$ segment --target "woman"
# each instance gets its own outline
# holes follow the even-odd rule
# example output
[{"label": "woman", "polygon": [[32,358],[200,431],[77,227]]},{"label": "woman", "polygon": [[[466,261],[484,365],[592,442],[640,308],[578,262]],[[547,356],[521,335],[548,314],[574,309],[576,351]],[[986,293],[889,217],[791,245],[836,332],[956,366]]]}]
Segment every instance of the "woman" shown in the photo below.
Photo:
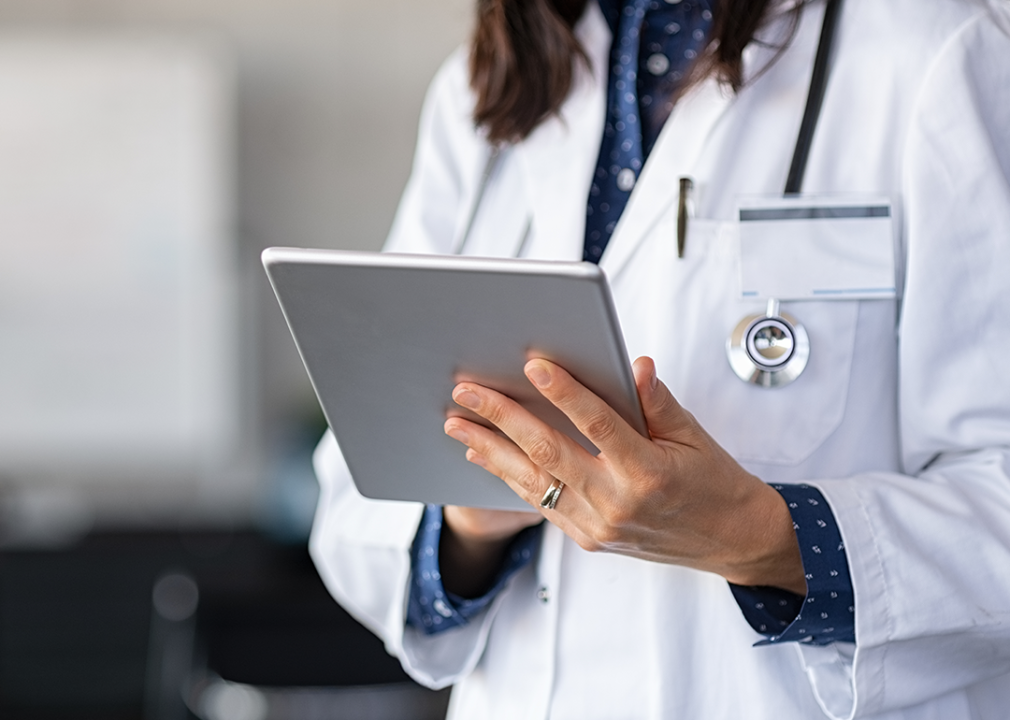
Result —
[{"label": "woman", "polygon": [[[532,383],[567,413],[603,451],[597,459],[576,451],[499,395],[471,383],[457,386],[452,398],[496,423],[506,438],[457,419],[445,424],[470,459],[508,482],[539,514],[513,514],[365,500],[356,493],[332,436],[325,437],[316,456],[323,493],[311,550],[334,596],[381,637],[413,677],[433,687],[455,684],[450,715],[457,718],[998,718],[1010,702],[1010,388],[1001,371],[1010,352],[1010,316],[1000,290],[1010,246],[1010,45],[1004,8],[954,0],[848,0],[838,19],[830,79],[803,177],[802,191],[824,197],[856,194],[889,199],[899,241],[897,292],[885,299],[801,300],[781,304],[809,332],[809,362],[795,381],[773,389],[741,381],[726,358],[726,340],[743,318],[762,314],[764,302],[741,299],[740,199],[781,196],[786,184],[825,18],[825,3],[483,0],[473,47],[450,58],[433,83],[423,114],[415,166],[387,246],[388,250],[597,261],[608,274],[630,354],[652,438],[635,437],[561,368],[536,359],[525,368]],[[678,246],[679,191],[692,188],[694,211]]]}]

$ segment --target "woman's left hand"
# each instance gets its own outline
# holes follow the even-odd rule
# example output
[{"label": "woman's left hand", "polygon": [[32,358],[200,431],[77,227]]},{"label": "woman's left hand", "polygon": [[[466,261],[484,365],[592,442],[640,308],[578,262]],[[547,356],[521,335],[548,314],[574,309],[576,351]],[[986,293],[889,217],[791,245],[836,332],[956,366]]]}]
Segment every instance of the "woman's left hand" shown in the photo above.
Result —
[{"label": "woman's left hand", "polygon": [[[633,364],[636,384],[651,438],[644,438],[604,402],[557,365],[537,358],[524,366],[527,377],[601,452],[595,457],[568,437],[548,426],[506,396],[468,381],[454,388],[453,399],[498,427],[507,437],[462,418],[450,418],[444,426],[447,434],[468,446],[467,458],[506,481],[511,488],[586,550],[611,552],[718,573],[734,584],[776,586],[804,595],[807,590],[798,546],[789,511],[779,493],[742,468],[690,415],[656,377],[653,360],[641,357]],[[555,478],[565,485],[554,510],[541,509],[539,502]]]}]

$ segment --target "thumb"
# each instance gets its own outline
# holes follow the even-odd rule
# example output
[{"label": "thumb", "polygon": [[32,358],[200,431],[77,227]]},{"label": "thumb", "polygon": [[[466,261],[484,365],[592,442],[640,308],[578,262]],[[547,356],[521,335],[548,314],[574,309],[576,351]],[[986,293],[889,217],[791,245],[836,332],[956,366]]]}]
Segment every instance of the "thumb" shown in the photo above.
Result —
[{"label": "thumb", "polygon": [[639,396],[647,426],[653,438],[684,442],[686,433],[694,427],[694,418],[678,402],[665,384],[658,380],[654,361],[648,357],[640,357],[633,363],[633,371]]}]

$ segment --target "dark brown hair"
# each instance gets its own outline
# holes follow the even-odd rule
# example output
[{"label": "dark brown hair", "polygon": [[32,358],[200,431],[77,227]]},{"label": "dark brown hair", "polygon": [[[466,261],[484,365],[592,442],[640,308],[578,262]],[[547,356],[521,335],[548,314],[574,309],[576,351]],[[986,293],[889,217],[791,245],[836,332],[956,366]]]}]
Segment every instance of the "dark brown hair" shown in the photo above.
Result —
[{"label": "dark brown hair", "polygon": [[[514,142],[525,138],[540,122],[559,111],[571,88],[577,64],[589,61],[572,30],[588,4],[597,0],[478,0],[477,21],[470,52],[470,84],[476,94],[475,124],[486,129],[490,142]],[[681,91],[712,75],[737,92],[743,85],[742,51],[754,37],[774,0],[715,0],[714,22],[710,44],[697,62],[689,81]],[[793,31],[803,4],[798,2],[793,12]]]}]

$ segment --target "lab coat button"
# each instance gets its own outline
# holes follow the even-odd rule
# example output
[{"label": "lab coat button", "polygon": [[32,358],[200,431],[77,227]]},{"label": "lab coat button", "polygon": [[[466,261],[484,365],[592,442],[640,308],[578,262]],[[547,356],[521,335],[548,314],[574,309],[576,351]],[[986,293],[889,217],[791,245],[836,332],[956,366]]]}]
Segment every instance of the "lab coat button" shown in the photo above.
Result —
[{"label": "lab coat button", "polygon": [[536,596],[541,602],[546,604],[550,598],[550,594],[549,589],[545,586],[541,586],[537,591]]},{"label": "lab coat button", "polygon": [[616,179],[618,188],[622,191],[626,192],[631,191],[635,184],[636,180],[634,171],[628,168],[623,168],[618,174]]}]

